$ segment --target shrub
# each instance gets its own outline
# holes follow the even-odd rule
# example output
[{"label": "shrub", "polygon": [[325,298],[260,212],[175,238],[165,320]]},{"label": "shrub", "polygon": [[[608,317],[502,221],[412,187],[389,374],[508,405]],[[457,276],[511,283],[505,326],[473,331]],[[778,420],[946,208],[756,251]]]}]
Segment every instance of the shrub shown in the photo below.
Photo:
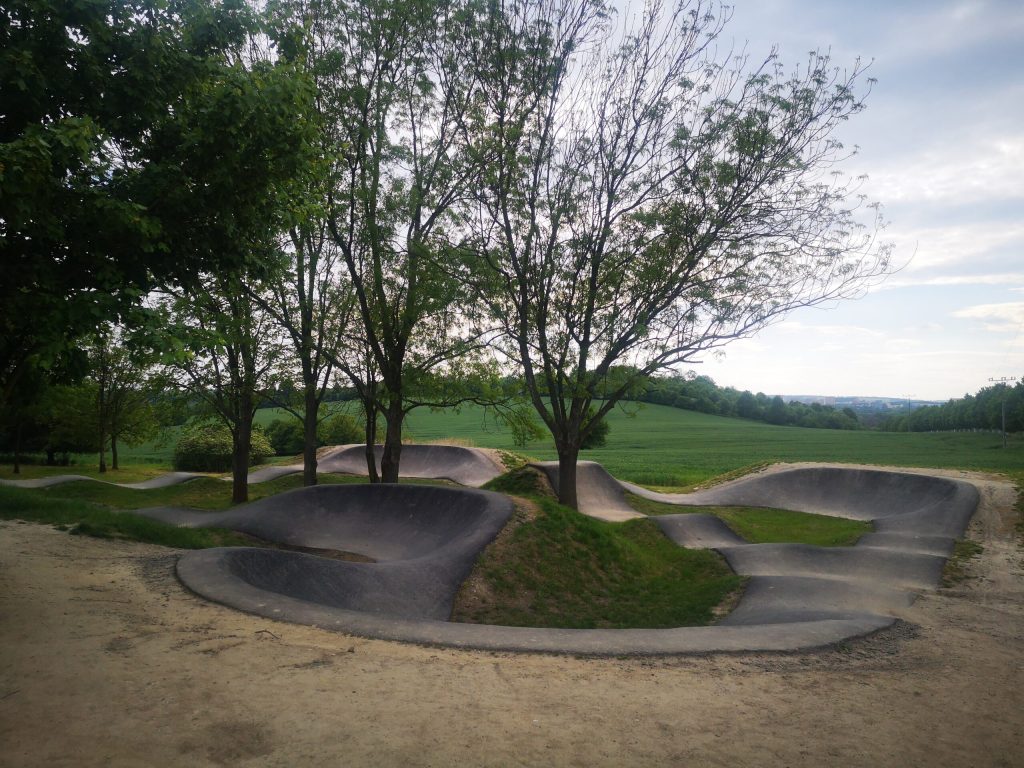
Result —
[{"label": "shrub", "polygon": [[[218,424],[198,424],[184,430],[175,448],[174,455],[174,466],[176,470],[215,472],[224,472],[232,470],[232,439],[230,431],[225,426]],[[273,454],[273,448],[262,430],[254,428],[252,435],[250,450],[250,465],[259,463],[266,457]]]},{"label": "shrub", "polygon": [[[351,415],[338,413],[320,423],[317,433],[317,447],[353,443],[361,443],[364,439],[363,429]],[[275,419],[267,428],[267,435],[276,455],[294,455],[302,453],[304,446],[304,426],[297,418]]]},{"label": "shrub", "polygon": [[[608,436],[610,432],[610,426],[607,419],[603,418],[595,424],[591,432],[582,442],[580,448],[586,450],[604,447],[607,443]],[[596,412],[592,406],[588,412],[588,418],[593,418]]]},{"label": "shrub", "polygon": [[266,429],[266,435],[270,442],[276,455],[294,455],[302,452],[304,445],[304,429],[302,423],[292,417],[286,420],[276,419]]},{"label": "shrub", "polygon": [[352,416],[341,412],[330,417],[322,423],[318,432],[318,441],[320,445],[339,445],[353,443],[362,443],[365,439],[364,430]]}]

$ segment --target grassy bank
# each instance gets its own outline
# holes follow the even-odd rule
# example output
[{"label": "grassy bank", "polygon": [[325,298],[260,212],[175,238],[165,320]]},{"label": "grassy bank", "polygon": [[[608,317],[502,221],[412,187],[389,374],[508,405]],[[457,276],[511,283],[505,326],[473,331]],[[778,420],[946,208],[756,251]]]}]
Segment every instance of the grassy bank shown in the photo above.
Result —
[{"label": "grassy bank", "polygon": [[724,521],[727,526],[749,543],[798,543],[829,547],[855,545],[860,536],[873,530],[871,523],[836,517],[772,508],[733,506],[711,506],[691,507],[666,504],[627,493],[626,497],[631,506],[645,514],[654,515],[698,513],[710,514]]},{"label": "grassy bank", "polygon": [[252,539],[232,531],[212,528],[204,529],[182,528],[81,500],[62,498],[42,491],[0,486],[0,519],[10,520],[14,519],[53,525],[74,534],[139,541],[177,548],[192,549],[222,546],[251,546]]},{"label": "grassy bank", "polygon": [[[19,489],[57,499],[97,504],[120,509],[137,509],[146,507],[167,506],[187,507],[212,511],[226,509],[232,506],[231,496],[232,484],[215,478],[200,478],[188,482],[162,488],[146,489],[131,489],[87,481],[72,482],[45,489]],[[265,482],[249,485],[249,502],[254,501],[303,486],[301,472]],[[331,474],[320,474],[317,480],[321,484],[356,484],[368,482],[365,477]],[[403,482],[450,485],[447,481],[410,479]]]},{"label": "grassy bank", "polygon": [[686,550],[671,543],[649,519],[614,525],[586,517],[559,505],[552,499],[535,496],[528,499],[529,512],[521,510],[499,538],[482,554],[470,578],[461,589],[452,617],[454,621],[519,626],[583,628],[672,627],[711,624],[717,607],[730,602],[744,581],[732,572],[721,556],[709,550]]}]

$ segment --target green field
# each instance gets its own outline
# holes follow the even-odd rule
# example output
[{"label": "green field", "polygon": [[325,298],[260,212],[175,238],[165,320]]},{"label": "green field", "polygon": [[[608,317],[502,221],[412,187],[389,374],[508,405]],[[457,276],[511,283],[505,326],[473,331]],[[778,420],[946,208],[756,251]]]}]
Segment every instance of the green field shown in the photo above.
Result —
[{"label": "green field", "polygon": [[[766,462],[818,461],[987,470],[1014,472],[1024,471],[1024,439],[1017,438],[1003,451],[999,435],[991,433],[889,433],[870,431],[846,431],[774,426],[758,422],[707,415],[664,406],[627,404],[626,409],[615,409],[609,416],[611,431],[607,447],[583,452],[580,458],[599,462],[617,477],[646,485],[685,487],[746,466]],[[461,413],[414,411],[405,430],[414,441],[423,442],[448,438],[464,439],[482,447],[513,448],[510,435],[486,423],[481,408],[465,408]],[[540,459],[556,459],[554,448],[539,440],[520,450]]]},{"label": "green field", "polygon": [[[774,426],[758,422],[712,416],[669,407],[629,403],[609,414],[611,431],[607,447],[583,452],[581,458],[600,462],[616,477],[651,486],[688,487],[730,471],[765,462],[819,461],[1002,471],[1016,476],[1024,472],[1024,437],[1012,436],[1009,449],[1003,450],[998,433],[890,433],[870,431],[846,431]],[[510,433],[496,426],[480,407],[467,407],[457,411],[414,410],[406,422],[406,438],[416,443],[452,439],[483,447],[515,449]],[[123,464],[154,463],[168,466],[175,438],[172,432],[164,440],[121,451]],[[519,450],[539,459],[555,459],[554,448],[548,441],[537,441]],[[264,424],[284,415],[275,408],[260,410],[256,421]],[[78,460],[91,463],[93,458],[82,456]]]}]

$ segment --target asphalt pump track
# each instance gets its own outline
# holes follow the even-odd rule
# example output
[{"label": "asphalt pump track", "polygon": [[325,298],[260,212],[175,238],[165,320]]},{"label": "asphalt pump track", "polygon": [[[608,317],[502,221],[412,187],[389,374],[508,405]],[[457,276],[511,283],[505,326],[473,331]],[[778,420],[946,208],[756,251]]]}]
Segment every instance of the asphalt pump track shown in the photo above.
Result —
[{"label": "asphalt pump track", "polygon": [[[269,548],[221,548],[190,552],[179,558],[178,575],[190,589],[211,600],[254,614],[366,636],[459,647],[606,654],[802,649],[830,644],[887,627],[920,591],[935,588],[957,538],[961,537],[979,501],[977,489],[968,482],[926,475],[840,467],[811,467],[761,473],[691,494],[663,494],[615,479],[598,463],[579,462],[577,478],[580,512],[615,523],[644,516],[627,503],[625,491],[676,506],[733,505],[772,507],[870,521],[874,529],[851,547],[821,547],[799,544],[749,544],[714,516],[695,512],[653,517],[666,536],[683,547],[716,549],[749,582],[736,608],[717,626],[664,629],[598,630],[545,629],[462,624],[447,621],[457,592],[481,552],[506,523],[513,509],[507,497],[479,490],[413,485],[329,485],[295,490],[217,514],[165,507],[138,512],[176,525],[225,527],[304,552]],[[452,446],[403,446],[403,477],[448,479],[466,486],[481,486],[501,470],[482,450]],[[335,448],[319,460],[320,472],[367,473],[364,446]],[[178,472],[121,487],[143,489],[173,485],[207,475]],[[301,465],[260,468],[249,475],[253,484],[300,471]],[[90,478],[70,475],[8,483],[25,487],[43,487]],[[346,561],[309,553],[321,550],[353,552],[367,562]],[[558,486],[557,463],[539,463],[554,488]]]},{"label": "asphalt pump track", "polygon": [[[610,655],[732,651],[789,651],[824,646],[888,627],[922,590],[935,589],[954,543],[963,533],[980,499],[976,487],[964,481],[926,475],[836,467],[795,468],[753,475],[711,489],[683,495],[660,494],[616,480],[598,464],[583,461],[578,470],[581,511],[612,520],[629,508],[623,490],[681,506],[732,505],[775,507],[870,521],[875,529],[850,547],[821,547],[798,544],[748,544],[716,517],[695,512],[652,517],[668,538],[681,545],[719,550],[736,572],[750,578],[737,607],[716,626],[626,630],[533,628],[464,624],[448,621],[456,594],[480,553],[505,525],[514,508],[508,497],[481,490],[419,485],[330,485],[299,489],[220,513],[162,508],[139,512],[177,525],[226,527],[291,547],[357,553],[370,562],[350,562],[287,549],[221,548],[188,552],[178,561],[178,575],[188,588],[213,601],[259,615],[369,637],[469,648]],[[542,465],[557,488],[557,466]]]}]

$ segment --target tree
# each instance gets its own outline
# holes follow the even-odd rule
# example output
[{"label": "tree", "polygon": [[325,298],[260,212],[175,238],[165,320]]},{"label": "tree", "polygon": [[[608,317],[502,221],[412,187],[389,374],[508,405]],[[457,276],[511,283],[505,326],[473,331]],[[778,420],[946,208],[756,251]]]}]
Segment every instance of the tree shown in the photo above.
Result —
[{"label": "tree", "polygon": [[289,353],[299,374],[300,390],[296,399],[278,399],[277,403],[303,423],[303,484],[308,487],[317,483],[317,442],[318,427],[323,416],[321,408],[338,361],[342,355],[344,336],[352,307],[350,293],[345,290],[338,274],[337,250],[326,231],[326,224],[321,220],[301,219],[289,227],[286,239],[286,253],[290,263],[281,277],[267,282],[266,290],[248,288],[250,294],[274,319],[290,340]]},{"label": "tree", "polygon": [[475,183],[476,207],[467,218],[475,248],[460,277],[474,284],[502,331],[504,354],[522,366],[532,402],[555,441],[559,460],[559,499],[576,507],[576,461],[581,444],[633,382],[609,383],[609,373],[615,365],[631,365],[640,376],[699,358],[702,354],[754,332],[796,308],[853,296],[888,270],[889,249],[876,246],[877,210],[867,230],[856,218],[854,190],[829,174],[843,155],[835,129],[862,108],[864,72],[859,63],[847,74],[834,69],[827,55],[814,52],[805,66],[788,75],[774,54],[751,69],[743,59],[717,63],[715,42],[727,19],[715,16],[706,2],[688,2],[668,11],[654,0],[614,38],[602,0],[513,0],[495,7],[470,51],[481,82],[480,104],[468,129],[477,152],[486,158]]},{"label": "tree", "polygon": [[168,314],[170,334],[183,346],[169,371],[170,378],[205,403],[210,414],[221,420],[231,433],[233,453],[232,469],[233,485],[232,498],[237,504],[248,500],[248,472],[254,416],[259,403],[272,389],[271,375],[280,355],[280,344],[272,329],[273,323],[243,287],[238,277],[208,277],[200,291],[179,294],[166,301],[164,306]]},{"label": "tree", "polygon": [[203,0],[97,0],[86,3],[52,3],[45,0],[13,0],[0,7],[0,229],[5,278],[0,286],[0,407],[6,404],[19,379],[32,369],[50,370],[77,339],[111,318],[131,318],[146,292],[162,282],[192,285],[202,270],[226,272],[253,265],[252,232],[266,225],[270,187],[294,169],[296,134],[304,129],[295,107],[306,95],[301,79],[278,62],[249,67],[244,60],[257,20],[246,2],[207,3]]},{"label": "tree", "polygon": [[111,452],[111,469],[119,469],[118,440],[129,445],[137,445],[152,437],[156,432],[158,426],[155,411],[149,401],[148,380],[148,368],[152,362],[143,351],[128,349],[122,330],[109,326],[100,329],[87,348],[90,368],[87,378],[95,387],[94,417],[97,433],[96,443],[99,455],[98,469],[102,473],[107,471],[106,452],[108,444]]},{"label": "tree", "polygon": [[[360,329],[355,345],[369,354],[345,368],[367,406],[368,454],[378,411],[384,416],[386,427],[380,475],[383,482],[398,482],[402,427],[408,409],[424,404],[440,405],[458,402],[459,396],[424,397],[438,378],[454,371],[468,372],[480,337],[463,284],[450,278],[449,264],[458,256],[454,212],[471,177],[471,160],[461,149],[462,126],[473,101],[475,77],[463,52],[473,29],[469,4],[451,0],[375,0],[351,3],[316,4],[310,46],[318,53],[315,77],[324,119],[323,141],[328,155],[336,160],[328,199],[328,225],[351,282]],[[372,376],[362,386],[356,368]],[[296,15],[308,6],[294,5]]]}]

